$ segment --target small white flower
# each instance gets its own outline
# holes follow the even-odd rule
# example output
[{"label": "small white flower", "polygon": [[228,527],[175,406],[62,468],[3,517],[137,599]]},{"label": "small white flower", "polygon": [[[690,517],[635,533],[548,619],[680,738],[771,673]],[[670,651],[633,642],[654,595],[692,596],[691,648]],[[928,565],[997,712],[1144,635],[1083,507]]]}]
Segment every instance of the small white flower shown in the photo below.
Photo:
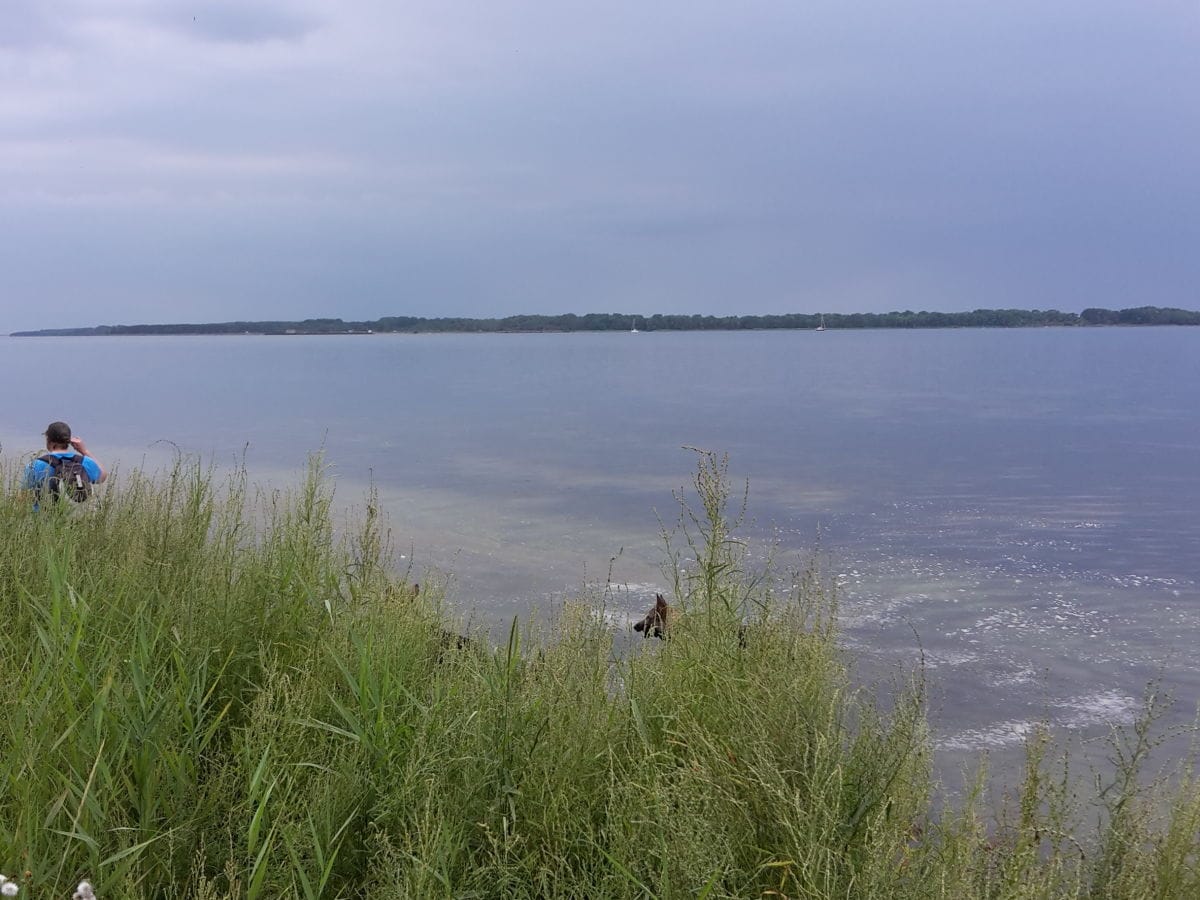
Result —
[{"label": "small white flower", "polygon": [[78,886],[77,890],[73,896],[73,900],[96,900],[92,887],[89,882],[83,881]]},{"label": "small white flower", "polygon": [[7,897],[15,897],[19,892],[19,888],[16,882],[10,881],[5,881],[0,887],[0,894]]}]

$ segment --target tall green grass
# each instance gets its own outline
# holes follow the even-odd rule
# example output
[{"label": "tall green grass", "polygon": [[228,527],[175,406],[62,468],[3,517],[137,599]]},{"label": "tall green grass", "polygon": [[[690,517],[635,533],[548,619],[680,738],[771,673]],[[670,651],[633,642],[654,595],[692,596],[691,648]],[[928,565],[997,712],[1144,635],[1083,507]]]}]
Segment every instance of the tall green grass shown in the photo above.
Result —
[{"label": "tall green grass", "polygon": [[161,477],[125,476],[87,508],[32,510],[10,467],[0,505],[0,871],[16,873],[30,897],[65,897],[86,876],[101,898],[458,897],[1200,897],[1200,792],[1192,776],[1147,784],[1139,777],[1151,731],[1141,726],[1123,743],[1117,773],[1091,798],[1074,798],[1043,734],[1031,742],[1025,779],[998,815],[984,802],[983,781],[959,808],[935,817],[919,666],[891,687],[887,709],[876,708],[851,687],[837,639],[835,597],[815,570],[779,574],[751,566],[730,511],[730,485],[723,459],[701,452],[692,496],[683,497],[679,525],[664,530],[669,574],[684,610],[668,640],[616,654],[613,634],[585,604],[574,605],[540,631],[514,623],[499,647],[482,639],[460,649],[434,595],[414,596],[393,574],[389,537],[372,496],[348,529],[336,528],[331,493],[316,461],[294,491],[268,492],[183,462]]}]

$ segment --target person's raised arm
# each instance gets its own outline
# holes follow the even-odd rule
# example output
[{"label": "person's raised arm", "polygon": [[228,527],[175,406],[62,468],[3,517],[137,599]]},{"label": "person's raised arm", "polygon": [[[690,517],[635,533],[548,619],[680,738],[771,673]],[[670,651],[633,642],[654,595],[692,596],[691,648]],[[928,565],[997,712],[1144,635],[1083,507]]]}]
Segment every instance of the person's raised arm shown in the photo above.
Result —
[{"label": "person's raised arm", "polygon": [[[85,443],[81,438],[75,437],[71,437],[70,444],[74,450],[83,456],[89,456]],[[99,461],[92,457],[96,464],[100,470],[100,477],[98,483],[106,480],[108,472]]]}]

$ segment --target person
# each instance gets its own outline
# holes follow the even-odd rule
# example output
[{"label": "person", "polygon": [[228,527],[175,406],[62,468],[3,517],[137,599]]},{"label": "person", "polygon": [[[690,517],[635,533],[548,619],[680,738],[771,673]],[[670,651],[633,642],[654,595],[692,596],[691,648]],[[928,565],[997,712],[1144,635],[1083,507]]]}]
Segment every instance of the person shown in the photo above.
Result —
[{"label": "person", "polygon": [[[108,473],[98,461],[89,455],[84,440],[73,436],[69,425],[63,421],[51,422],[44,433],[46,453],[31,461],[26,468],[24,475],[24,488],[38,492],[39,499],[48,487],[55,487],[54,478],[60,479],[59,492],[65,491],[80,498],[77,492],[82,491],[83,499],[90,494],[90,486],[106,480]],[[88,480],[88,484],[61,485],[64,474],[68,477],[80,467]],[[77,466],[75,457],[80,457]]]}]

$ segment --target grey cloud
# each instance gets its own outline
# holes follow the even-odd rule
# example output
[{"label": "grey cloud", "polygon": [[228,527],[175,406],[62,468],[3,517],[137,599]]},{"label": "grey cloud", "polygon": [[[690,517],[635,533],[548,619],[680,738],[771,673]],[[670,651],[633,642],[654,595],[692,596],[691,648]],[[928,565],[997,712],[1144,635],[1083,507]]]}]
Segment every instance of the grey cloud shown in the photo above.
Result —
[{"label": "grey cloud", "polygon": [[153,14],[154,21],[190,36],[212,41],[248,44],[271,40],[293,41],[304,37],[320,25],[314,17],[297,12],[294,4],[281,4],[262,2],[211,2],[193,2],[165,4],[156,8]]},{"label": "grey cloud", "polygon": [[62,39],[63,31],[54,12],[49,5],[39,0],[6,0],[0,15],[0,52],[21,51],[57,43]]},{"label": "grey cloud", "polygon": [[[1136,10],[1120,2],[990,5],[932,0],[902,5],[751,1],[733,10],[717,4],[415,4],[162,4],[129,0],[63,36],[28,3],[6,72],[25,72],[12,86],[24,116],[0,119],[1,278],[33,298],[96,297],[85,319],[130,320],[167,297],[193,320],[206,309],[287,315],[479,314],[631,307],[701,313],[1032,305],[1194,305],[1199,214],[1200,63],[1195,12],[1170,2]],[[29,48],[60,40],[53,55]]]}]

